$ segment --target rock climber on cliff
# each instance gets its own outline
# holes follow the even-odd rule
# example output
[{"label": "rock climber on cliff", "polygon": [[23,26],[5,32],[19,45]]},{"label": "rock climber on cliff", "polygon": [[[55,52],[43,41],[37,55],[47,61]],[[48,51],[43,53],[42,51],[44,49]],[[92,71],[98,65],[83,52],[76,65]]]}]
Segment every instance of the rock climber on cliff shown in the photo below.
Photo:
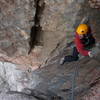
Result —
[{"label": "rock climber on cliff", "polygon": [[95,43],[95,39],[92,34],[91,32],[91,28],[86,24],[81,24],[77,27],[75,35],[75,42],[74,40],[75,44],[75,48],[74,46],[72,55],[64,56],[66,57],[61,58],[60,63],[62,65],[66,62],[70,62],[79,60],[79,54],[84,55],[82,56],[86,56],[93,57],[93,55],[90,49],[91,48],[92,48]]}]

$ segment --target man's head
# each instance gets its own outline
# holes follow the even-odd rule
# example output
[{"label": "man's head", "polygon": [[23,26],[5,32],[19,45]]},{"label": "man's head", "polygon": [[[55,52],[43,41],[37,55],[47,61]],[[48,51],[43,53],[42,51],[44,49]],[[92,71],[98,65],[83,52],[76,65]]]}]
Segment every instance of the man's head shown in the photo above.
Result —
[{"label": "man's head", "polygon": [[88,34],[89,30],[89,26],[86,24],[81,24],[77,27],[76,31],[79,36],[82,36]]}]

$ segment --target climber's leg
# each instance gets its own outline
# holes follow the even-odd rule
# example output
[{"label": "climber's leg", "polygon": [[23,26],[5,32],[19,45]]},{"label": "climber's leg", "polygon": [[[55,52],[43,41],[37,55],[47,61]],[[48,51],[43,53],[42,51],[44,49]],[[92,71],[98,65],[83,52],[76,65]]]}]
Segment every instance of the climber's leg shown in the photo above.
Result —
[{"label": "climber's leg", "polygon": [[72,56],[76,57],[77,58],[79,54],[79,53],[76,47],[74,47],[73,50]]},{"label": "climber's leg", "polygon": [[60,63],[62,65],[66,62],[78,61],[77,60],[79,59],[78,55],[79,53],[76,48],[75,46],[73,49],[73,51],[72,55],[64,56],[66,57],[61,58]]}]

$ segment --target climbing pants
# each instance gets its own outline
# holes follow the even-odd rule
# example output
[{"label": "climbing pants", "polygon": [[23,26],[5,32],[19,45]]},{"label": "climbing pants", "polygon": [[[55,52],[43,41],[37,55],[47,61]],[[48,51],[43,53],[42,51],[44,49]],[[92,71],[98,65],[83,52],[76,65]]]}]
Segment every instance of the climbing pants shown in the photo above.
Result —
[{"label": "climbing pants", "polygon": [[79,56],[79,53],[76,47],[74,47],[73,50],[72,55],[65,56],[64,61],[64,63],[67,62],[77,61],[79,59],[78,54]]}]

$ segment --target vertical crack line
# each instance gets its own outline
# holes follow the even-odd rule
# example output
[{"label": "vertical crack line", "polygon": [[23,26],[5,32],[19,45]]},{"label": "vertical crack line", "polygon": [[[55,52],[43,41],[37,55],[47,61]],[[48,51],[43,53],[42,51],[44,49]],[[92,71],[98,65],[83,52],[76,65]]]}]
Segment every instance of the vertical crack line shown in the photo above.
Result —
[{"label": "vertical crack line", "polygon": [[29,44],[30,48],[28,54],[30,54],[32,50],[32,48],[33,50],[36,45],[41,45],[41,43],[39,39],[39,35],[40,36],[42,32],[42,28],[40,24],[41,16],[43,13],[45,7],[45,3],[44,0],[34,0],[35,4],[36,11],[35,16],[33,20],[34,20],[34,26],[31,27],[30,38]]}]

